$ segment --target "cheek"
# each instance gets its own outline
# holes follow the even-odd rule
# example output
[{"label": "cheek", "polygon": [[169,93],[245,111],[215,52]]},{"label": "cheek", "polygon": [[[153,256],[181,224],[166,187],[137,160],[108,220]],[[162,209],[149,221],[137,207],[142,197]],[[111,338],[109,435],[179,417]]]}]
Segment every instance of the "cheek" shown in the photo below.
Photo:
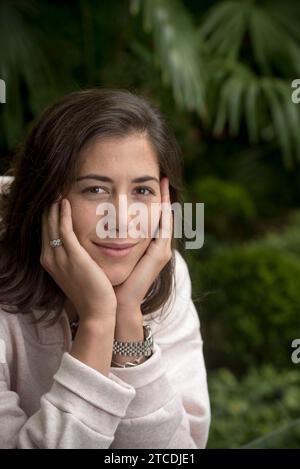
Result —
[{"label": "cheek", "polygon": [[71,201],[72,211],[72,216],[73,228],[74,232],[80,241],[84,241],[85,238],[89,237],[93,230],[95,231],[96,223],[96,214],[94,208],[86,204]]}]

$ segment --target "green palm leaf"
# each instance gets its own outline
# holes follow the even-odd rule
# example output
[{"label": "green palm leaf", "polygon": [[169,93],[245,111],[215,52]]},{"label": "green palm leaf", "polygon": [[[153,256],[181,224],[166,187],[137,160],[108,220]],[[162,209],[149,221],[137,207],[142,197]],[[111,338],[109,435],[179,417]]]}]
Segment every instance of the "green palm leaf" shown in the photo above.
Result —
[{"label": "green palm leaf", "polygon": [[[7,94],[5,107],[2,108],[2,121],[5,139],[9,148],[12,148],[22,133],[25,123],[24,108],[22,92],[22,85],[25,85],[25,89],[28,94],[28,111],[34,115],[39,111],[41,106],[39,91],[43,83],[44,86],[48,84],[50,92],[53,79],[47,61],[38,46],[30,30],[24,21],[22,15],[24,6],[22,2],[12,1],[2,1],[0,5],[0,43],[6,45],[1,50],[0,77],[5,80]],[[25,7],[30,9],[30,1]]]},{"label": "green palm leaf", "polygon": [[259,139],[258,110],[258,102],[260,95],[260,89],[257,80],[253,79],[250,83],[246,91],[245,100],[245,116],[248,132],[249,139],[251,143],[257,143]]},{"label": "green palm leaf", "polygon": [[250,143],[258,143],[267,127],[271,130],[270,139],[277,143],[283,155],[286,166],[291,167],[294,159],[300,159],[300,139],[299,134],[300,110],[291,100],[291,84],[288,78],[292,79],[300,68],[300,35],[295,26],[295,20],[288,23],[283,13],[281,20],[275,16],[269,5],[256,2],[231,0],[232,1],[222,1],[213,6],[205,17],[199,31],[203,35],[208,51],[207,58],[211,85],[215,92],[207,94],[210,98],[210,112],[214,115],[210,119],[214,135],[219,136],[226,130],[233,136],[237,136],[245,122]]},{"label": "green palm leaf", "polygon": [[163,83],[166,85],[171,84],[175,101],[180,108],[185,108],[189,110],[195,110],[204,119],[206,111],[205,104],[205,79],[204,66],[201,57],[201,45],[198,33],[186,9],[179,0],[133,0],[131,3],[131,10],[132,14],[137,14],[141,9],[143,14],[145,31],[152,32],[156,55],[156,65],[160,67],[162,74]]},{"label": "green palm leaf", "polygon": [[282,101],[278,95],[276,88],[271,80],[272,79],[264,78],[261,81],[261,87],[267,100],[272,118],[273,126],[280,144],[282,148],[286,163],[289,168],[292,164],[292,150],[290,137],[289,132],[289,127],[286,122],[283,110],[283,105]]},{"label": "green palm leaf", "polygon": [[200,29],[207,41],[211,53],[218,54],[228,58],[238,59],[242,52],[249,56],[249,44],[256,65],[262,73],[269,73],[273,70],[280,70],[286,73],[286,62],[289,61],[291,66],[295,71],[299,71],[299,62],[300,52],[299,41],[295,40],[296,35],[295,30],[297,29],[294,22],[290,25],[289,20],[282,18],[279,20],[268,7],[251,1],[223,1],[218,3],[210,9],[203,22]]}]

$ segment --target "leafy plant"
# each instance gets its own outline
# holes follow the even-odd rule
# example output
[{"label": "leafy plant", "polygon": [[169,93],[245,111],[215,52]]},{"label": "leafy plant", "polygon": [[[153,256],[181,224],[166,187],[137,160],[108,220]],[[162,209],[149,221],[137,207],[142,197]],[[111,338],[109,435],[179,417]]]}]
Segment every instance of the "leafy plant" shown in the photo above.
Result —
[{"label": "leafy plant", "polygon": [[26,113],[29,113],[34,116],[40,111],[42,106],[46,104],[41,92],[48,86],[48,99],[51,94],[53,82],[53,75],[46,57],[40,48],[36,37],[26,20],[32,13],[34,7],[32,2],[10,1],[3,0],[0,4],[0,34],[1,52],[0,77],[6,81],[7,85],[7,94],[6,103],[0,118],[1,125],[3,129],[2,134],[6,141],[8,148],[12,148],[21,136],[25,126],[27,118]]},{"label": "leafy plant", "polygon": [[172,85],[174,99],[178,106],[190,110],[196,110],[202,118],[205,118],[205,64],[203,63],[201,53],[202,49],[197,32],[190,15],[180,0],[131,0],[131,10],[132,14],[137,14],[142,9],[144,28],[146,32],[152,33],[156,55],[156,65],[161,67],[163,83]]},{"label": "leafy plant", "polygon": [[277,141],[282,151],[286,167],[292,167],[294,158],[300,159],[300,138],[299,134],[300,116],[299,108],[291,100],[292,89],[291,82],[299,73],[300,56],[299,35],[295,34],[297,20],[286,21],[289,16],[285,13],[280,21],[273,13],[277,9],[261,2],[232,0],[219,2],[209,10],[199,30],[203,35],[210,60],[209,74],[212,78],[210,96],[211,117],[214,135],[219,138],[228,129],[231,136],[237,136],[243,132],[245,125],[250,143],[262,141]]},{"label": "leafy plant", "polygon": [[209,367],[228,366],[237,373],[245,373],[248,367],[265,363],[287,368],[293,365],[291,359],[291,343],[300,330],[300,301],[299,297],[300,283],[300,262],[290,254],[258,244],[236,246],[220,250],[213,258],[198,265],[197,276],[193,279],[199,293],[206,296],[201,308],[203,334],[206,339],[205,348]]},{"label": "leafy plant", "polygon": [[239,236],[245,236],[247,230],[251,231],[250,227],[255,218],[256,210],[251,198],[246,188],[240,184],[211,177],[207,177],[199,180],[195,180],[190,190],[197,201],[204,203],[205,217],[205,233],[209,232],[222,239],[235,239]]},{"label": "leafy plant", "polygon": [[252,367],[242,379],[238,378],[228,369],[224,368],[209,374],[208,379],[212,413],[211,428],[208,443],[208,448],[299,448],[300,442],[300,408],[298,396],[299,395],[300,377],[298,369],[279,371],[270,365],[256,368]]}]

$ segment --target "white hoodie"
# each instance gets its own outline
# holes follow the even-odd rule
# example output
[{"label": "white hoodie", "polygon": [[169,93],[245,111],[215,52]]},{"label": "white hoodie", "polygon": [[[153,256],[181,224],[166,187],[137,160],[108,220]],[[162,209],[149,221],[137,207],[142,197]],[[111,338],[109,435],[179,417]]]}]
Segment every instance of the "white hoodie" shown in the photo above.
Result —
[{"label": "white hoodie", "polygon": [[163,311],[161,322],[157,313],[144,316],[144,324],[151,324],[154,343],[154,353],[146,362],[131,368],[111,368],[108,378],[70,355],[72,340],[68,318],[65,309],[56,325],[45,329],[42,324],[32,325],[29,321],[41,313],[35,312],[31,315],[5,313],[0,307],[0,448],[29,448],[54,449],[97,448],[136,449],[175,448],[179,449],[202,448],[206,446],[210,422],[210,408],[199,318],[191,297],[191,282],[186,262],[176,249],[175,254],[176,289],[174,285],[171,306]]}]

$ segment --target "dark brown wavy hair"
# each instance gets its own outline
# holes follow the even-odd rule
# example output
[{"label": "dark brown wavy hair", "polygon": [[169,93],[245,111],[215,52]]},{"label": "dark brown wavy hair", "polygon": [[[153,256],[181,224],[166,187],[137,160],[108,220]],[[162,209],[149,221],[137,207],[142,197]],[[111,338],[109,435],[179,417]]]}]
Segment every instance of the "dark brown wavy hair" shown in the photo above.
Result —
[{"label": "dark brown wavy hair", "polygon": [[[183,181],[182,175],[183,163],[180,149],[170,125],[156,106],[144,97],[125,89],[103,89],[99,88],[76,91],[65,96],[47,108],[32,128],[25,142],[18,149],[6,174],[15,178],[2,190],[0,210],[0,303],[3,310],[8,313],[29,313],[35,310],[42,310],[44,314],[37,321],[45,320],[54,311],[54,324],[59,317],[65,304],[66,295],[40,263],[41,245],[41,220],[43,211],[60,196],[64,197],[76,179],[78,156],[83,147],[94,138],[111,136],[120,137],[136,133],[144,133],[156,151],[160,169],[160,179],[165,176],[169,177],[171,203],[176,202],[182,203]],[[162,270],[149,289],[141,305],[142,315],[147,314],[165,306],[172,290],[172,276],[175,282],[174,267],[174,250],[179,248],[173,233],[172,238],[172,258]]]}]

